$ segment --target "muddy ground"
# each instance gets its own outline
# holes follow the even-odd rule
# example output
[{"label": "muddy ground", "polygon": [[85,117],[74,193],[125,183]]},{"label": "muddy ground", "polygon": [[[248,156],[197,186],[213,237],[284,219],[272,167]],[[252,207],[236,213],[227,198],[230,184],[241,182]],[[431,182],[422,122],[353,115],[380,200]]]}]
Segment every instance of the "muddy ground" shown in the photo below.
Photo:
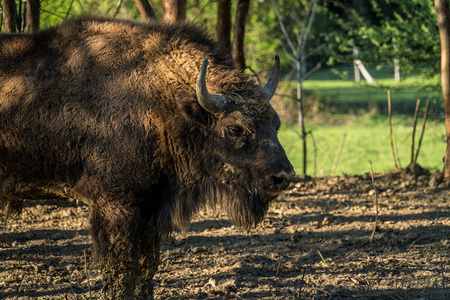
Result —
[{"label": "muddy ground", "polygon": [[[234,227],[223,214],[209,210],[199,212],[187,233],[176,233],[162,248],[162,263],[155,279],[155,299],[450,299],[450,189],[445,183],[437,184],[434,177],[426,175],[417,178],[397,172],[375,176],[376,193],[368,174],[360,176],[346,176],[305,180],[298,178],[287,192],[274,202],[264,222],[256,228],[246,232]],[[101,287],[101,277],[91,255],[88,218],[89,208],[85,204],[72,201],[27,201],[22,216],[18,219],[9,220],[8,225],[0,228],[0,299],[99,299]],[[371,243],[376,213],[375,199],[379,207],[378,226]]]}]

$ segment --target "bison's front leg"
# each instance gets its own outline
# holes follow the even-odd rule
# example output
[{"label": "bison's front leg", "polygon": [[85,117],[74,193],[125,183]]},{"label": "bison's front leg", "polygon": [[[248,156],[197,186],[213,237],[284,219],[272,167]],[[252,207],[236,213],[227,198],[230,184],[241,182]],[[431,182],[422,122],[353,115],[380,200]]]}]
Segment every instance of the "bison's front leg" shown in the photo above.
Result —
[{"label": "bison's front leg", "polygon": [[157,269],[159,262],[160,240],[156,228],[152,223],[152,218],[142,218],[142,210],[132,205],[121,205],[116,202],[103,200],[99,200],[91,205],[91,224],[95,253],[102,270],[104,285],[104,293],[111,299],[153,299],[153,290],[152,279]]},{"label": "bison's front leg", "polygon": [[[104,294],[110,299],[153,299],[153,286],[152,279],[157,269],[157,264],[155,260],[149,261],[149,264],[144,265],[141,263],[134,261],[128,261],[126,267],[123,261],[120,261],[111,257],[101,260],[101,265],[104,285],[103,290]],[[136,260],[146,260],[145,255]],[[141,268],[146,270],[142,272],[136,271]],[[158,256],[155,251],[155,256]]]}]

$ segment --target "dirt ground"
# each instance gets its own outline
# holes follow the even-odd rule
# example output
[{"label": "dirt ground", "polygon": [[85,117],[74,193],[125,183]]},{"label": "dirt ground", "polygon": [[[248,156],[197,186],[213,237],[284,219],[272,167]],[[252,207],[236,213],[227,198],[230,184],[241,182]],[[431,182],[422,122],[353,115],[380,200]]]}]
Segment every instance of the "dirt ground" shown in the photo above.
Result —
[{"label": "dirt ground", "polygon": [[[155,279],[155,299],[450,299],[450,189],[445,183],[437,184],[434,176],[423,175],[417,178],[399,172],[375,175],[375,191],[368,174],[304,180],[297,178],[289,190],[273,203],[263,223],[248,232],[234,227],[222,213],[207,210],[199,212],[187,233],[176,233],[162,248],[162,263]],[[0,228],[0,299],[99,299],[101,287],[101,276],[91,257],[88,217],[89,209],[85,204],[68,201],[27,201],[21,218],[9,220],[8,225]],[[376,213],[376,198],[379,210],[378,226],[371,242]]]}]

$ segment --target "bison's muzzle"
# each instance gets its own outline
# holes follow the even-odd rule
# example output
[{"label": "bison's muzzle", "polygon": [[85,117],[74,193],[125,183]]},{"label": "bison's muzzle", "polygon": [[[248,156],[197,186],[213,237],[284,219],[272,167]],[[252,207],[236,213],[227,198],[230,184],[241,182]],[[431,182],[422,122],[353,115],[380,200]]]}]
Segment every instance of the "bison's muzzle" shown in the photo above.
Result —
[{"label": "bison's muzzle", "polygon": [[273,192],[278,192],[278,193],[288,188],[291,182],[295,175],[295,172],[292,166],[290,166],[276,175],[268,176],[271,178],[267,178],[265,179],[271,182],[269,189],[269,190]]}]

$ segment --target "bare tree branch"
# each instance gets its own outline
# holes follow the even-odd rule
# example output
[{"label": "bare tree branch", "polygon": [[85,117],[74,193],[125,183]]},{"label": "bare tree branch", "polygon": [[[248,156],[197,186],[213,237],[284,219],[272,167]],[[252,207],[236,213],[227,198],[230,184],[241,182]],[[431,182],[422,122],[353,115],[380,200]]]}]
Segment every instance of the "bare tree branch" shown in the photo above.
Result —
[{"label": "bare tree branch", "polygon": [[61,15],[62,14],[55,13],[51,11],[43,9],[41,9],[41,12],[45,12],[46,13],[57,17],[63,19],[65,19],[65,16]]},{"label": "bare tree branch", "polygon": [[64,19],[67,19],[72,8],[74,1],[75,0],[72,0],[67,11],[65,16]]},{"label": "bare tree branch", "polygon": [[311,56],[326,46],[326,44],[324,43],[316,47],[306,54],[305,57],[307,58]]},{"label": "bare tree branch", "polygon": [[198,20],[200,17],[204,17],[204,11],[211,8],[209,8],[209,7],[213,1],[211,0],[208,1],[208,2],[199,9],[199,11],[195,17],[191,18],[191,20],[194,24],[198,22]]},{"label": "bare tree branch", "polygon": [[303,76],[302,81],[302,82],[306,80],[314,73],[319,69],[320,69],[323,63],[328,59],[329,55],[327,55],[323,57],[319,63],[318,63],[310,70]]},{"label": "bare tree branch", "polygon": [[311,12],[306,31],[304,35],[301,47],[300,53],[304,53],[304,51],[306,44],[307,39],[312,26],[312,23],[315,17],[316,10],[317,6],[317,1],[315,1],[312,9]]},{"label": "bare tree branch", "polygon": [[[302,41],[302,36],[305,36],[306,33],[305,33],[308,22],[309,24],[309,19],[308,19],[305,17],[303,21],[301,29],[298,35],[297,34],[298,49],[302,48],[301,47]],[[309,9],[307,13],[306,12],[306,16],[310,15],[311,11],[311,7],[309,7]]]},{"label": "bare tree branch", "polygon": [[285,54],[288,58],[290,60],[295,64],[297,63],[297,61],[294,57],[290,55],[284,44],[285,43],[280,43],[281,46]]},{"label": "bare tree branch", "polygon": [[271,0],[276,14],[278,20],[283,33],[294,56],[298,61],[299,58],[299,54],[293,44],[287,32],[280,14],[277,7],[275,0]]},{"label": "bare tree branch", "polygon": [[114,19],[117,15],[121,7],[123,0],[118,0],[118,2],[115,9],[113,13],[113,14]]},{"label": "bare tree branch", "polygon": [[259,84],[261,85],[263,84],[259,77],[259,73],[255,71],[252,67],[248,66],[245,67],[250,70],[250,71],[256,79]]},{"label": "bare tree branch", "polygon": [[426,126],[427,118],[428,113],[429,109],[430,100],[427,100],[426,106],[424,114],[423,124],[422,126],[422,130],[418,144],[418,146],[417,150],[415,154],[414,163],[417,163],[417,161],[421,146]]}]

